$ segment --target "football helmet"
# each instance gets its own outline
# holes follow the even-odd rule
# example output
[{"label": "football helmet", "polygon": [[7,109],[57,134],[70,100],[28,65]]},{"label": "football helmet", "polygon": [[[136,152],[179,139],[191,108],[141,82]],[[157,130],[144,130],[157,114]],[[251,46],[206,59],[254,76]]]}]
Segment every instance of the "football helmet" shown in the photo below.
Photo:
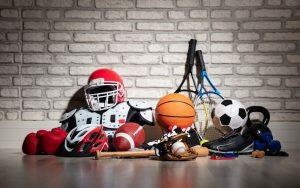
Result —
[{"label": "football helmet", "polygon": [[95,71],[91,74],[88,80],[88,85],[86,85],[84,89],[85,93],[86,100],[89,108],[93,111],[100,111],[109,109],[116,105],[118,103],[123,102],[125,98],[125,94],[124,85],[122,80],[120,76],[114,71],[110,69],[108,69],[102,68]]}]

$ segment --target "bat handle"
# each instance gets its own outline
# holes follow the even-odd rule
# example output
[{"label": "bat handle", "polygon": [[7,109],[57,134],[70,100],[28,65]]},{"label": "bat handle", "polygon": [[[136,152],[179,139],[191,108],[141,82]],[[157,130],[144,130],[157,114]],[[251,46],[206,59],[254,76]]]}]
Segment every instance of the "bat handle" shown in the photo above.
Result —
[{"label": "bat handle", "polygon": [[102,158],[109,157],[114,157],[118,158],[125,157],[131,157],[135,158],[148,157],[155,155],[155,151],[153,150],[149,150],[143,151],[145,150],[139,151],[125,151],[107,152],[102,152],[98,150],[96,152],[95,159],[98,160]]}]

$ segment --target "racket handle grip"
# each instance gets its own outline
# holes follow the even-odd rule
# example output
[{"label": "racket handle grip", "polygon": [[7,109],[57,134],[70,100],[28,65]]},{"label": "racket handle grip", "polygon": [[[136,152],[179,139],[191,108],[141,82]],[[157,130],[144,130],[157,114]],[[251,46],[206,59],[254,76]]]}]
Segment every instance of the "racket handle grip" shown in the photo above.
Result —
[{"label": "racket handle grip", "polygon": [[187,64],[192,65],[194,64],[194,56],[196,48],[197,40],[195,39],[191,39],[189,42],[189,46],[187,54]]},{"label": "racket handle grip", "polygon": [[203,57],[203,54],[201,50],[197,50],[196,53],[196,59],[197,63],[201,65],[201,69],[204,71],[206,71],[205,65]]}]

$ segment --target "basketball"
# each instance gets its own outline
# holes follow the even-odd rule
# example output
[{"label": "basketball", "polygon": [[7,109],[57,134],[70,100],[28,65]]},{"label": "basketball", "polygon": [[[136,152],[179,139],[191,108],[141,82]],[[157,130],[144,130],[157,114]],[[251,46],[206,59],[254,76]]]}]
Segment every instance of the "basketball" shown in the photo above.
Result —
[{"label": "basketball", "polygon": [[127,151],[138,147],[145,142],[145,132],[143,128],[143,127],[136,123],[126,123],[119,127],[115,133],[113,140],[113,142],[114,146],[117,151]]},{"label": "basketball", "polygon": [[187,97],[181,94],[177,93],[172,93],[174,94],[169,94],[160,99],[156,107],[155,114],[157,122],[164,131],[171,131],[174,125],[181,128],[185,128],[190,127],[193,123],[195,119],[195,111],[194,106],[191,100]]}]

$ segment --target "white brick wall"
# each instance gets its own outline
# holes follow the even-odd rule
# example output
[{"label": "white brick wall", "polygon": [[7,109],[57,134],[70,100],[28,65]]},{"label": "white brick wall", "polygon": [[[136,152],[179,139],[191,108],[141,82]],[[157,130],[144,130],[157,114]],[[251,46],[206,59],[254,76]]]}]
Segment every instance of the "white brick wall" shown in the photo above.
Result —
[{"label": "white brick wall", "polygon": [[154,105],[159,98],[167,93],[175,90],[183,74],[187,48],[189,39],[194,38],[198,40],[197,48],[203,50],[207,68],[213,79],[227,97],[237,98],[247,105],[263,104],[272,110],[272,120],[281,121],[299,121],[300,85],[299,77],[300,69],[300,16],[299,1],[295,0],[50,0],[7,0],[0,3],[0,120],[57,120],[73,95],[86,83],[88,75],[97,68],[110,67],[122,75],[127,89],[127,98],[146,99]]}]

